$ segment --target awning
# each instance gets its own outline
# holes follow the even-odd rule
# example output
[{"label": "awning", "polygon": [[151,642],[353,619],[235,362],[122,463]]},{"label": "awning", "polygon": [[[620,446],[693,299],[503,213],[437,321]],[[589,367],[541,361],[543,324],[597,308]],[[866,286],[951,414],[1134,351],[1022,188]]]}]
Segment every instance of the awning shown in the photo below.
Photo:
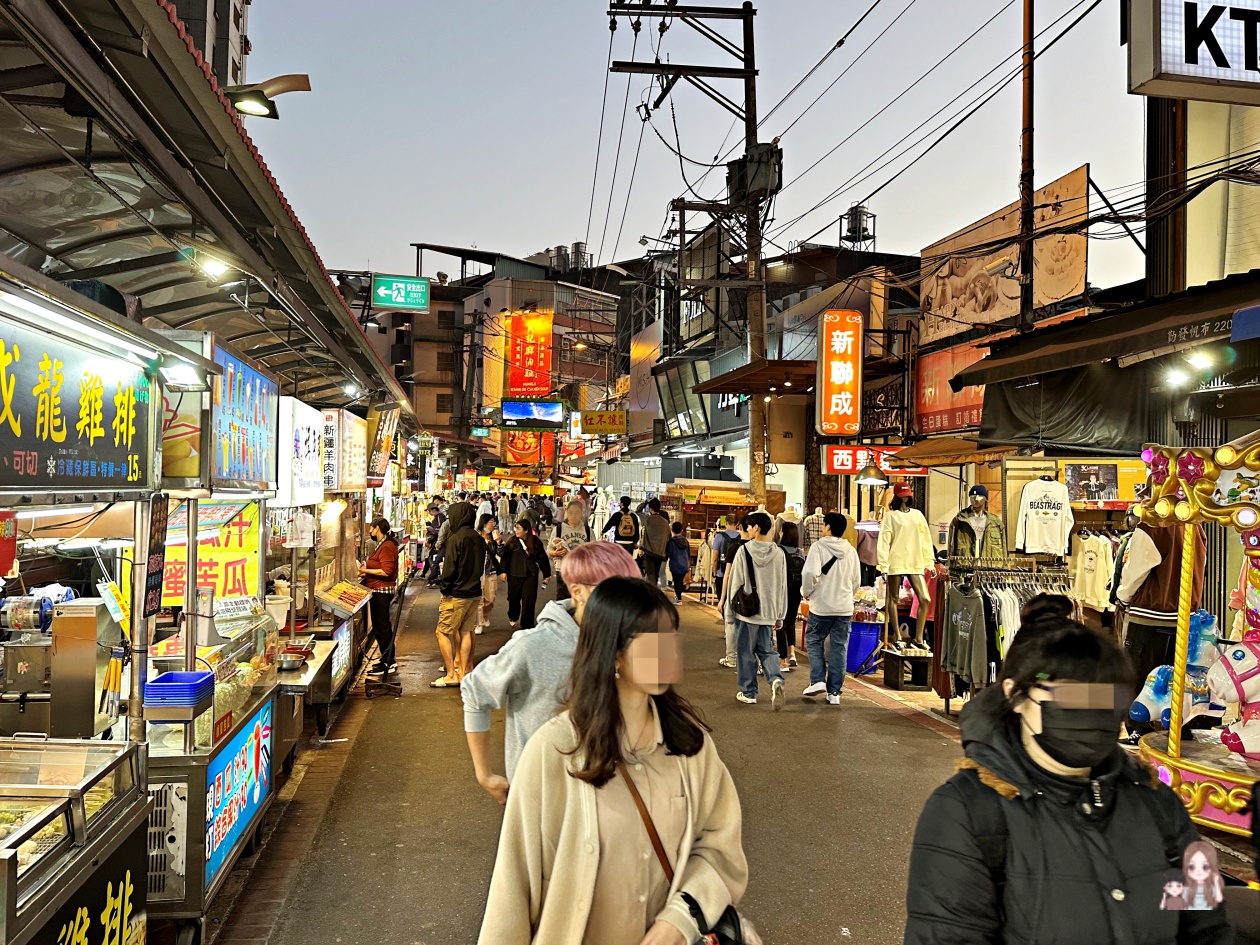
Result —
[{"label": "awning", "polygon": [[951,437],[942,437],[923,440],[909,447],[900,447],[896,453],[887,456],[885,463],[891,467],[923,467],[946,466],[991,462],[1016,453],[1016,447],[1003,447],[981,448],[978,441]]},{"label": "awning", "polygon": [[817,371],[817,360],[770,360],[760,359],[714,378],[695,387],[694,392],[698,394],[761,394],[769,392],[771,385],[784,387],[786,393],[790,388],[803,393],[814,384]]},{"label": "awning", "polygon": [[998,383],[1116,358],[1121,366],[1230,338],[1236,312],[1253,306],[1260,297],[1260,270],[1253,270],[1161,299],[1128,308],[1124,312],[1087,321],[1081,318],[1068,324],[1034,332],[963,370],[949,382],[955,393],[966,386]]}]

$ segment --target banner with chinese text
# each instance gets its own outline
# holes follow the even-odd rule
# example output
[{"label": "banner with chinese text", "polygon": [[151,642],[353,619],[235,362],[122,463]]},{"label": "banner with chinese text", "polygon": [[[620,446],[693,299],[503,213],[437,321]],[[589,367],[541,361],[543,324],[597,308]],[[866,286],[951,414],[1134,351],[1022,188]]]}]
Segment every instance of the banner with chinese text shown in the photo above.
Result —
[{"label": "banner with chinese text", "polygon": [[887,461],[897,454],[899,448],[883,448],[855,445],[823,445],[822,450],[821,470],[826,475],[855,475],[867,466],[874,464],[887,475],[921,477],[929,476],[929,470],[924,467],[911,467],[903,468],[891,466]]},{"label": "banner with chinese text", "polygon": [[621,410],[607,411],[583,410],[580,414],[580,435],[598,435],[602,434],[623,435],[627,432],[627,412]]},{"label": "banner with chinese text", "polygon": [[280,399],[279,446],[280,456],[277,480],[277,493],[273,504],[277,507],[291,507],[317,504],[323,499],[324,485],[323,443],[324,427],[324,413],[294,398],[286,396]]},{"label": "banner with chinese text", "polygon": [[357,492],[366,489],[367,467],[367,422],[345,409],[330,409],[323,412],[323,487],[326,492]]},{"label": "banner with chinese text", "polygon": [[553,315],[549,312],[512,313],[507,320],[507,368],[508,372],[507,397],[524,397],[547,396],[552,390],[552,351]]},{"label": "banner with chinese text", "polygon": [[[259,596],[260,534],[257,503],[203,502],[198,509],[198,553],[196,585],[214,587],[215,598]],[[168,521],[168,540],[161,602],[163,607],[183,607],[187,580],[187,503],[182,503]]]},{"label": "banner with chinese text", "polygon": [[29,493],[58,490],[115,491],[153,488],[154,483],[155,387],[139,365],[18,324],[7,322],[0,324],[0,473],[0,489]]},{"label": "banner with chinese text", "polygon": [[380,410],[374,409],[369,415],[368,423],[371,432],[372,448],[367,463],[366,486],[376,488],[382,487],[394,447],[399,415],[399,407],[389,407]]},{"label": "banner with chinese text", "polygon": [[956,393],[950,387],[950,379],[966,368],[985,357],[986,350],[973,342],[918,356],[916,368],[915,405],[915,422],[917,430],[924,434],[958,431],[980,426],[984,400],[984,385],[966,387]]},{"label": "banner with chinese text", "polygon": [[823,313],[819,330],[819,346],[816,403],[816,429],[824,436],[857,436],[861,428],[861,402],[863,335],[863,314],[852,310],[830,310]]}]

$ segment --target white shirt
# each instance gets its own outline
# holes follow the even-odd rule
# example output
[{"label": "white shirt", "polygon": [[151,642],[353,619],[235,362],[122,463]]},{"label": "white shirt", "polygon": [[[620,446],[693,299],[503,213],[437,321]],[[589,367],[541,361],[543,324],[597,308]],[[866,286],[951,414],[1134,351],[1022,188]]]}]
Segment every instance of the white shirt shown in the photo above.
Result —
[{"label": "white shirt", "polygon": [[489,499],[483,499],[478,508],[478,516],[485,514],[488,515],[493,515],[494,511],[493,507]]},{"label": "white shirt", "polygon": [[[810,601],[810,612],[825,616],[851,616],[854,609],[854,595],[861,585],[860,564],[856,550],[845,539],[826,536],[811,545],[802,573],[801,594]],[[834,558],[835,562],[824,576],[821,569]]]},{"label": "white shirt", "polygon": [[1016,549],[1029,554],[1044,553],[1058,555],[1066,555],[1074,522],[1067,485],[1059,481],[1036,479],[1024,486],[1021,495],[1015,545]]}]

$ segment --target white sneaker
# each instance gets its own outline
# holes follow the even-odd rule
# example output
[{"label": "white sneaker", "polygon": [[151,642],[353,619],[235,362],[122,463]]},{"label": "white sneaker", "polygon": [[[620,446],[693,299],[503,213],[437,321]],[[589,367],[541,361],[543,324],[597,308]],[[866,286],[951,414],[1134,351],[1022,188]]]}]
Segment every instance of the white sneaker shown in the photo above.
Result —
[{"label": "white sneaker", "polygon": [[785,689],[783,679],[777,679],[772,684],[772,706],[775,711],[781,710],[785,702]]},{"label": "white sneaker", "polygon": [[719,664],[724,667],[733,669],[737,669],[738,667],[737,661],[728,659],[727,657],[719,658]]},{"label": "white sneaker", "polygon": [[827,696],[827,703],[830,705],[840,705],[840,694],[833,694],[829,693]]},{"label": "white sneaker", "polygon": [[802,696],[814,696],[826,694],[826,682],[819,682],[810,685],[804,689]]},{"label": "white sneaker", "polygon": [[757,697],[748,697],[741,691],[737,693],[736,698],[739,702],[752,705],[757,703]]},{"label": "white sneaker", "polygon": [[483,626],[479,625],[475,627],[475,635],[482,635],[484,630]]}]

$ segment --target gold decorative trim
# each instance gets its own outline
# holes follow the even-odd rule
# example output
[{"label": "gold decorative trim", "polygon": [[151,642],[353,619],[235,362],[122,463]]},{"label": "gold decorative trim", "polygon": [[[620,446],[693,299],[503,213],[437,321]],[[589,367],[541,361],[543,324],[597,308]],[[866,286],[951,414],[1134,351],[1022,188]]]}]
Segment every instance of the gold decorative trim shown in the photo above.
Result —
[{"label": "gold decorative trim", "polygon": [[[1182,802],[1195,823],[1249,838],[1251,830],[1203,816],[1204,807],[1211,807],[1226,815],[1236,814],[1247,808],[1254,786],[1260,778],[1250,775],[1229,773],[1228,781],[1240,782],[1239,786],[1229,787],[1221,779],[1224,774],[1221,770],[1171,756],[1147,743],[1148,735],[1141,740],[1139,748],[1141,758],[1149,764],[1163,767],[1168,770],[1171,780],[1169,786]],[[1182,772],[1197,777],[1183,780]]]}]

